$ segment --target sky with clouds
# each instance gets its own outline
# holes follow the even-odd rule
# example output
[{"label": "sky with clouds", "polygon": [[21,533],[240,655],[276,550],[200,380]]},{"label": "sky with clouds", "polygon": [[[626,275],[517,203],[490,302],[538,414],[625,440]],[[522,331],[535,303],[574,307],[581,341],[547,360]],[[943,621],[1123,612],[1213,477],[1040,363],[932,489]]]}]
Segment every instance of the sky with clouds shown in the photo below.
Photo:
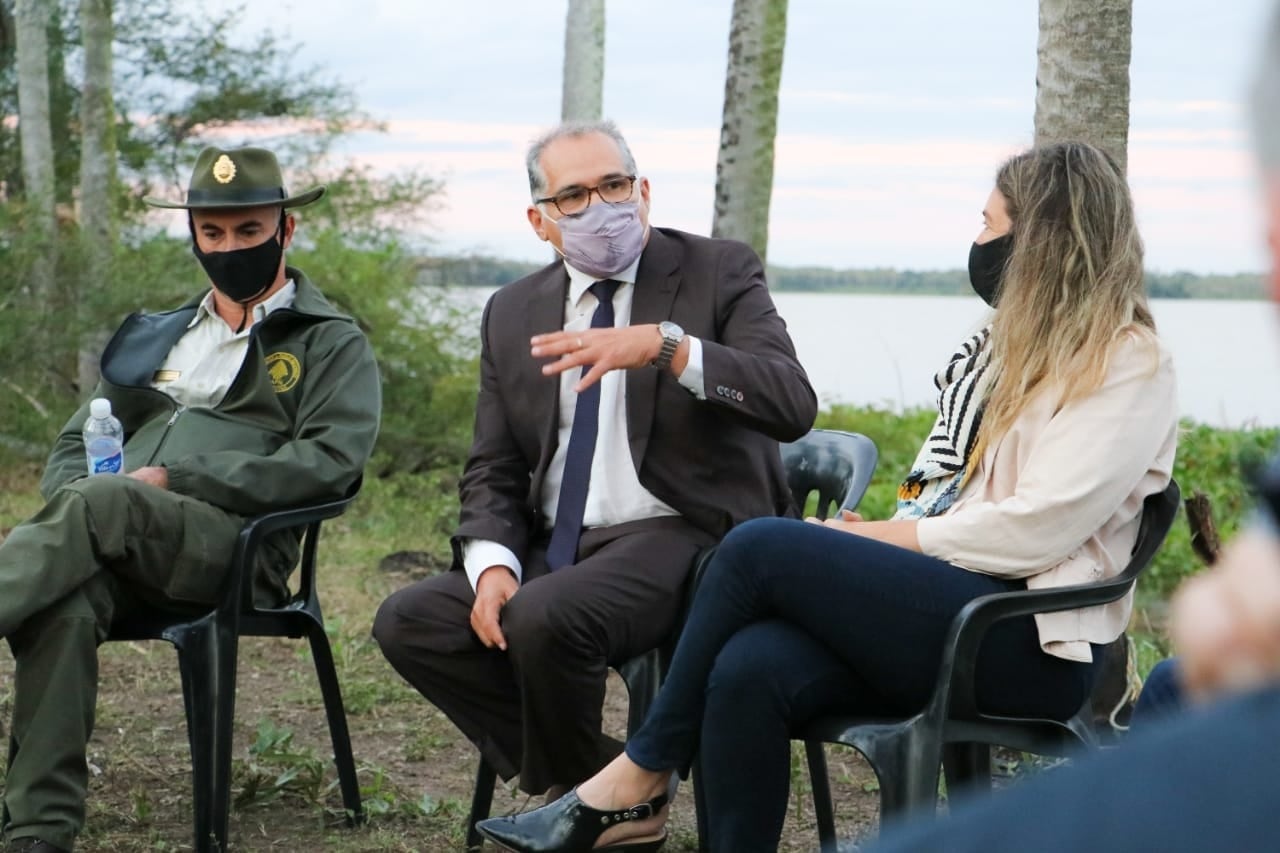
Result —
[{"label": "sky with clouds", "polygon": [[[774,264],[930,269],[963,267],[995,169],[1004,157],[1029,145],[1033,134],[1037,23],[1036,0],[790,0],[780,103],[769,255]],[[248,30],[271,27],[299,45],[298,63],[319,65],[354,89],[363,108],[389,125],[387,134],[356,136],[342,151],[382,169],[418,166],[445,182],[445,195],[429,220],[435,250],[545,261],[546,251],[524,220],[528,197],[522,157],[530,139],[559,119],[565,0],[361,0],[258,0],[246,7],[240,24]],[[1249,74],[1271,0],[1134,0],[1129,168],[1150,269],[1207,272],[1257,271],[1265,267],[1244,106]],[[653,188],[653,222],[706,234],[711,225],[731,0],[607,0],[604,113],[620,125]]]}]

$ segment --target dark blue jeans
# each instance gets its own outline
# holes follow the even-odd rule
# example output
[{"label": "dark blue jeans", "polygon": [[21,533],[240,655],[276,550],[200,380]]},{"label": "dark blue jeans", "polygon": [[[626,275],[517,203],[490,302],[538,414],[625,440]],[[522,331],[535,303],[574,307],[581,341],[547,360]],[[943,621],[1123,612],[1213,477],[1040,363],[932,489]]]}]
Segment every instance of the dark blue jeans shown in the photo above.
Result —
[{"label": "dark blue jeans", "polygon": [[[964,603],[986,594],[1024,588],[1024,584],[967,571],[937,559],[825,527],[788,519],[758,519],[739,526],[724,539],[705,573],[663,689],[645,723],[627,744],[626,752],[639,766],[660,771],[686,766],[701,749],[711,844],[716,851],[776,851],[783,825],[788,794],[791,735],[815,716],[831,713],[908,714],[921,709],[932,691],[947,629]],[[988,709],[1013,714],[1045,714],[1066,718],[1078,710],[1092,683],[1093,666],[1050,657],[1041,651],[1032,617],[997,623],[980,652],[976,675],[978,702]]]},{"label": "dark blue jeans", "polygon": [[1135,703],[1130,720],[1130,725],[1135,729],[1146,727],[1166,717],[1173,716],[1185,709],[1186,701],[1180,680],[1180,674],[1177,658],[1169,658],[1158,662],[1149,674]]}]

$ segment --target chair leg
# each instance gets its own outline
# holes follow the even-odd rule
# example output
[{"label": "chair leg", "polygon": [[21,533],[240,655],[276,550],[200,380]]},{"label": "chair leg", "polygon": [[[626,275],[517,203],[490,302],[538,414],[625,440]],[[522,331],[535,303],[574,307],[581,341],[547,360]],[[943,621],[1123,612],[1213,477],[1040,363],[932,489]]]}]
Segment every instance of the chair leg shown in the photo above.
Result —
[{"label": "chair leg", "polygon": [[221,853],[226,850],[230,807],[231,765],[238,639],[233,632],[222,630],[211,617],[183,627],[180,634],[166,636],[177,648],[187,716],[192,762],[192,780],[194,823],[194,846],[197,853]]},{"label": "chair leg", "polygon": [[476,823],[489,817],[491,809],[494,790],[497,778],[496,772],[481,756],[478,766],[471,810],[467,819],[466,846],[468,853],[480,850],[483,843],[483,838],[476,828]]},{"label": "chair leg", "polygon": [[[14,760],[18,751],[18,742],[11,734],[8,739],[8,751],[6,767],[6,771],[13,766]],[[0,797],[0,828],[8,826],[11,822],[7,805]]]},{"label": "chair leg", "polygon": [[950,743],[943,746],[943,767],[947,785],[948,798],[953,799],[966,793],[989,793],[991,789],[990,756],[990,748],[986,744],[976,743]]},{"label": "chair leg", "polygon": [[827,763],[822,741],[805,741],[805,747],[815,812],[815,821],[817,826],[821,853],[836,853],[838,846],[836,836],[833,805],[830,788]]},{"label": "chair leg", "polygon": [[338,679],[330,646],[322,625],[312,620],[307,619],[307,632],[325,707],[339,783],[347,818],[347,826],[355,826],[365,822],[359,786],[347,722]]},{"label": "chair leg", "polygon": [[628,694],[628,710],[627,733],[629,737],[636,732],[643,723],[649,709],[659,693],[663,673],[661,666],[661,654],[659,649],[655,648],[626,662],[617,669],[627,688]]},{"label": "chair leg", "polygon": [[703,769],[700,755],[696,755],[694,759],[691,770],[694,791],[696,827],[698,839],[698,853],[709,853],[710,847],[709,827],[707,821],[707,811]]},{"label": "chair leg", "polygon": [[920,744],[909,739],[892,737],[858,746],[868,760],[877,774],[880,787],[880,822],[881,828],[908,813],[926,808],[932,811],[936,806],[939,769],[941,759],[938,753],[927,750]]}]

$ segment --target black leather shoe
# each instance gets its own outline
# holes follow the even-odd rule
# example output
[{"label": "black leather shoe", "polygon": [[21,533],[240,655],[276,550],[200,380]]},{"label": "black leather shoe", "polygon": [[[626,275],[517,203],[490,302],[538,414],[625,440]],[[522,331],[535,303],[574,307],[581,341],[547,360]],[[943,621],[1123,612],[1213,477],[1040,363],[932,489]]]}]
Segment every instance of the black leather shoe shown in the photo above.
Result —
[{"label": "black leather shoe", "polygon": [[477,822],[476,828],[486,838],[516,853],[653,853],[662,847],[666,839],[665,830],[661,838],[638,841],[623,840],[600,848],[592,847],[602,833],[619,823],[646,819],[657,814],[668,802],[667,794],[661,794],[649,801],[623,810],[603,811],[585,805],[574,790],[552,804],[518,815],[487,819]]},{"label": "black leather shoe", "polygon": [[36,838],[24,837],[11,840],[5,848],[5,853],[69,853],[69,851],[45,841]]}]

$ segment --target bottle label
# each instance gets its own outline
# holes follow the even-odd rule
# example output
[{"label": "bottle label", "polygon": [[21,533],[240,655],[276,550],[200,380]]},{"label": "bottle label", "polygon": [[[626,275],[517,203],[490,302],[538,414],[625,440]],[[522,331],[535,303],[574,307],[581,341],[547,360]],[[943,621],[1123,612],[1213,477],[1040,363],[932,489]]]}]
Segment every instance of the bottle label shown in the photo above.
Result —
[{"label": "bottle label", "polygon": [[104,473],[121,473],[123,468],[123,450],[120,441],[104,436],[99,436],[90,439],[86,444],[86,455],[89,475]]},{"label": "bottle label", "polygon": [[91,474],[108,473],[120,473],[122,466],[123,458],[123,454],[118,452],[114,455],[108,457],[91,459]]}]

